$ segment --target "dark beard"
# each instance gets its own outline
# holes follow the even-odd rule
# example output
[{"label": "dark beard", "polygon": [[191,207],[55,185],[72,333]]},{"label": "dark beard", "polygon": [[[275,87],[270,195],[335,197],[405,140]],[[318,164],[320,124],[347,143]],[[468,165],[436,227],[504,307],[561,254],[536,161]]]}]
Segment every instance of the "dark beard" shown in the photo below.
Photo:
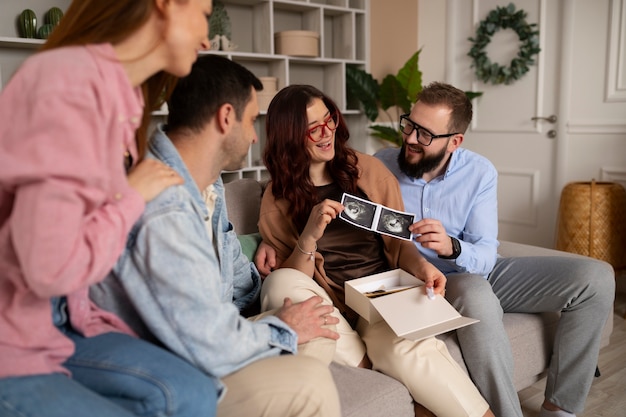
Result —
[{"label": "dark beard", "polygon": [[426,173],[433,171],[438,167],[444,158],[446,153],[446,148],[444,147],[439,154],[427,156],[424,155],[422,159],[417,163],[413,164],[407,162],[405,155],[406,151],[406,143],[404,143],[397,158],[399,165],[401,171],[409,177],[419,179]]}]

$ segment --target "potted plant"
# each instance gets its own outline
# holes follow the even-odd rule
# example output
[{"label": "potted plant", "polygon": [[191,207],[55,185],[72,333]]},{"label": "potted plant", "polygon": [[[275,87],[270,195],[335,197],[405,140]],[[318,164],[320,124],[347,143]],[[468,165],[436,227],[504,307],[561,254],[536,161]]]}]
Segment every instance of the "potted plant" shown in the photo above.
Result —
[{"label": "potted plant", "polygon": [[[395,75],[391,74],[386,75],[380,84],[369,72],[351,65],[346,67],[346,86],[349,103],[359,103],[365,115],[372,123],[378,119],[380,108],[385,114],[393,126],[402,114],[410,113],[411,108],[422,88],[422,74],[418,65],[421,48],[412,55]],[[397,128],[386,125],[374,124],[369,126],[373,136],[400,146],[403,140],[401,134]],[[482,92],[465,92],[470,99],[480,96]],[[395,108],[395,117],[389,112]]]},{"label": "potted plant", "polygon": [[218,0],[213,1],[213,8],[212,13],[209,19],[209,39],[211,43],[211,49],[215,50],[230,51],[236,49],[236,45],[232,43],[231,21],[227,11],[223,3]]}]

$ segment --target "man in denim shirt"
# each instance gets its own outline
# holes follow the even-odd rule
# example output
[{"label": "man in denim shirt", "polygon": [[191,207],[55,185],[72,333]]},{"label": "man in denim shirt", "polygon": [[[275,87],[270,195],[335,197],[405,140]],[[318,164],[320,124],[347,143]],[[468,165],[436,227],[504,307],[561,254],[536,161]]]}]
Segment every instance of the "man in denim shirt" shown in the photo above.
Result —
[{"label": "man in denim shirt", "polygon": [[143,337],[156,340],[208,374],[220,380],[227,389],[223,391],[218,406],[218,416],[340,416],[339,399],[329,370],[322,362],[296,353],[298,344],[335,339],[339,336],[324,324],[336,324],[336,319],[331,316],[332,306],[323,305],[319,296],[297,304],[286,299],[284,306],[271,314],[247,319],[240,314],[258,299],[261,283],[257,269],[244,255],[236,235],[227,217],[221,171],[241,168],[251,144],[258,140],[254,125],[259,112],[256,91],[262,89],[260,81],[244,67],[220,56],[206,55],[198,59],[189,75],[179,81],[169,101],[168,125],[157,128],[150,142],[147,157],[157,159],[174,168],[185,180],[185,184],[170,188],[148,204],[144,213],[131,232],[125,251],[111,274],[92,296],[101,305],[120,314]]},{"label": "man in denim shirt", "polygon": [[497,254],[497,170],[487,159],[460,146],[472,117],[472,106],[464,92],[447,84],[434,83],[425,87],[409,114],[401,116],[401,127],[404,143],[401,149],[385,149],[375,154],[398,178],[406,210],[415,213],[421,220],[411,226],[419,252],[447,276],[447,298],[463,315],[479,319],[479,323],[456,331],[465,362],[472,378],[496,415],[500,417],[522,417],[521,407],[513,381],[513,360],[510,345],[502,321],[503,312],[534,313],[557,311],[561,313],[548,371],[544,402],[539,417],[570,417],[583,409],[596,367],[602,330],[613,305],[614,291],[614,275],[610,264],[590,259],[563,257],[536,257],[500,258]]}]

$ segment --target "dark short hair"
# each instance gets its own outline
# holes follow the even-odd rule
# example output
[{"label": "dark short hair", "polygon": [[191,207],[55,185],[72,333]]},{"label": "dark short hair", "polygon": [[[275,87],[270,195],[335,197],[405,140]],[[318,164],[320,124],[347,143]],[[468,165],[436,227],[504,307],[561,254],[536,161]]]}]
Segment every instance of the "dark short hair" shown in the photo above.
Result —
[{"label": "dark short hair", "polygon": [[465,92],[449,84],[438,82],[434,82],[424,87],[422,91],[418,94],[417,101],[430,105],[444,105],[452,110],[448,127],[451,132],[458,132],[465,133],[472,119],[472,104]]},{"label": "dark short hair", "polygon": [[170,131],[189,129],[196,132],[200,131],[215,114],[221,106],[227,103],[233,105],[237,119],[241,120],[244,111],[251,98],[251,87],[260,92],[263,87],[261,81],[251,72],[240,64],[222,56],[210,54],[206,54],[199,57],[192,67],[190,74],[180,79],[168,100],[168,106],[169,110],[167,128]]}]

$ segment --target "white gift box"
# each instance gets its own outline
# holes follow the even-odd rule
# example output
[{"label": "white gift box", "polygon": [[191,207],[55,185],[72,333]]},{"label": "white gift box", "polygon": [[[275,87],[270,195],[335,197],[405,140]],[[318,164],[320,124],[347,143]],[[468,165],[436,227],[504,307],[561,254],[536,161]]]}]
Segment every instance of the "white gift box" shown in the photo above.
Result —
[{"label": "white gift box", "polygon": [[345,298],[346,304],[366,320],[372,324],[384,319],[397,336],[416,341],[475,323],[479,320],[461,316],[451,304],[443,297],[439,295],[430,300],[426,294],[423,281],[400,269],[385,272],[345,282]]}]

